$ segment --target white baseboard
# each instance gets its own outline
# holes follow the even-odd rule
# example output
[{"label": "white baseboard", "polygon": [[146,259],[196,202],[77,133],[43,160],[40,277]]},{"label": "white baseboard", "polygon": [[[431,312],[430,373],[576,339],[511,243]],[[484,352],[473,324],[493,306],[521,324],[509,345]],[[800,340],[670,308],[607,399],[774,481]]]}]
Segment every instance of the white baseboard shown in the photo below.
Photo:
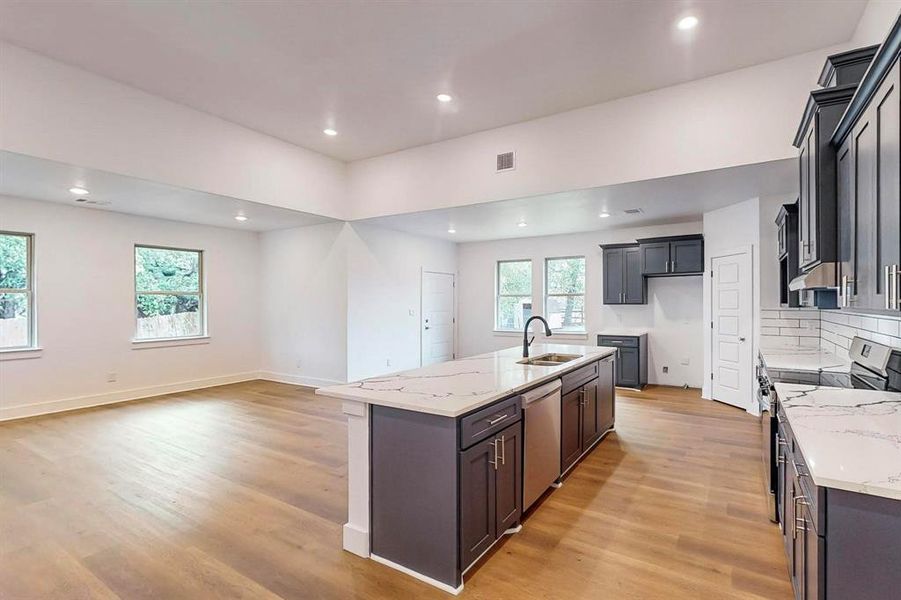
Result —
[{"label": "white baseboard", "polygon": [[311,387],[320,387],[343,384],[347,382],[342,381],[322,378],[311,377],[299,375],[266,371],[259,371],[259,378],[264,380],[282,383],[306,386]]},{"label": "white baseboard", "polygon": [[11,407],[0,407],[0,422],[16,419],[130,401],[144,398],[254,380],[262,377],[258,371],[248,372],[147,387],[43,402]]},{"label": "white baseboard", "polygon": [[458,587],[454,587],[448,584],[444,583],[399,564],[374,554],[370,554],[370,558],[374,561],[399,571],[453,595],[459,595],[463,590],[463,583]]}]

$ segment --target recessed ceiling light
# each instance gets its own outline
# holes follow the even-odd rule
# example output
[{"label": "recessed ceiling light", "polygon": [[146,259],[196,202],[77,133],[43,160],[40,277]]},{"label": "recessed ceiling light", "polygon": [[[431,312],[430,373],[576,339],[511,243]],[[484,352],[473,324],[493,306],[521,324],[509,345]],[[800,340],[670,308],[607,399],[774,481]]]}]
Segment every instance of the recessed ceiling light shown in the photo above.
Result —
[{"label": "recessed ceiling light", "polygon": [[527,223],[523,220],[516,225],[521,228],[526,227],[527,227]]},{"label": "recessed ceiling light", "polygon": [[327,128],[323,130],[323,134],[333,137],[337,135],[337,131],[331,128]]},{"label": "recessed ceiling light", "polygon": [[237,214],[234,218],[236,221],[243,222],[248,220],[248,217],[244,215],[240,214],[238,216]]},{"label": "recessed ceiling light", "polygon": [[454,234],[456,233],[456,229],[452,227],[451,227],[446,231],[450,234]]},{"label": "recessed ceiling light", "polygon": [[451,95],[445,93],[441,93],[436,96],[436,97],[439,102],[446,103],[451,102],[453,98],[452,97]]},{"label": "recessed ceiling light", "polygon": [[87,195],[90,193],[88,190],[80,187],[73,187],[69,189],[69,192],[73,194],[82,196]]},{"label": "recessed ceiling light", "polygon": [[688,30],[696,27],[699,22],[696,16],[686,16],[678,21],[677,28],[681,30]]},{"label": "recessed ceiling light", "polygon": [[606,218],[610,217],[610,213],[609,213],[605,211],[603,213],[602,211],[599,215],[600,218]]}]

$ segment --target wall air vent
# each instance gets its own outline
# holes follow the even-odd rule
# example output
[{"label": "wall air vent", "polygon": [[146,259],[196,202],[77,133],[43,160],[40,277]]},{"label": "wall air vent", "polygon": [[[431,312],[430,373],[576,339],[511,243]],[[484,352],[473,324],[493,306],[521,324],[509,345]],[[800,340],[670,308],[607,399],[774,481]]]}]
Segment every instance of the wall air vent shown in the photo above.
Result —
[{"label": "wall air vent", "polygon": [[643,210],[640,208],[634,208],[630,209],[625,209],[622,213],[629,215],[636,215],[643,214]]},{"label": "wall air vent", "polygon": [[97,206],[104,206],[112,204],[110,201],[102,200],[92,199],[85,197],[81,197],[76,199],[75,198],[75,202],[82,204],[92,205]]},{"label": "wall air vent", "polygon": [[512,151],[496,155],[496,172],[501,172],[510,171],[515,169],[515,153]]}]

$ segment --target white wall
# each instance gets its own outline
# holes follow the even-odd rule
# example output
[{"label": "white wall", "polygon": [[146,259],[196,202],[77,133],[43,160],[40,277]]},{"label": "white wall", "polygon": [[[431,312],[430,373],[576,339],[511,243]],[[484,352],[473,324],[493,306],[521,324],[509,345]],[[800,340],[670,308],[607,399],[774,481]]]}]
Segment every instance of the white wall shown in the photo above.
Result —
[{"label": "white wall", "polygon": [[850,47],[859,47],[883,42],[891,27],[901,10],[901,0],[870,0],[867,5],[859,21],[851,41]]},{"label": "white wall", "polygon": [[262,320],[262,377],[278,381],[308,385],[325,385],[347,381],[347,234],[343,222],[260,233],[260,256],[261,294],[266,299]]},{"label": "white wall", "polygon": [[[602,252],[598,244],[632,242],[637,238],[695,233],[700,233],[701,223],[682,224],[486,242],[462,243],[458,249],[458,310],[459,354],[465,356],[521,344],[521,334],[494,333],[495,264],[497,260],[530,258],[533,266],[533,305],[535,314],[543,314],[543,262],[546,257],[581,255],[586,256],[586,313],[588,336],[573,339],[559,334],[548,340],[569,343],[596,345],[596,336],[600,331],[628,327],[640,327],[649,329],[649,382],[657,384],[702,386],[702,346],[701,301],[702,285],[699,277],[659,278],[649,280],[649,301],[647,305],[629,306],[607,306],[602,304]],[[535,326],[536,340],[544,340]],[[669,366],[669,374],[662,374],[663,365]],[[690,365],[681,365],[682,359],[688,359]]]},{"label": "white wall", "polygon": [[350,241],[348,271],[348,379],[353,380],[420,367],[421,316],[420,309],[422,270],[450,273],[457,273],[456,243],[410,235],[380,227],[358,223],[347,226]]},{"label": "white wall", "polygon": [[456,244],[415,236],[367,224],[335,223],[261,233],[262,289],[268,299],[263,320],[263,376],[273,380],[310,385],[325,385],[418,367],[420,363],[420,301],[421,273],[423,269],[456,273]]},{"label": "white wall", "polygon": [[98,169],[193,189],[339,218],[346,216],[346,164],[141,91],[5,43],[0,43],[0,147],[6,150],[88,168]]},{"label": "white wall", "polygon": [[[35,233],[35,277],[40,353],[39,358],[0,361],[0,419],[65,409],[255,378],[260,364],[258,260],[260,243],[254,233],[146,218],[0,196],[2,229]],[[135,325],[133,245],[139,243],[204,249],[210,343],[189,346],[133,349],[132,340]],[[108,373],[117,373],[117,382],[107,383]]]},{"label": "white wall", "polygon": [[[589,107],[349,164],[350,194],[355,218],[392,214],[600,186],[794,157],[797,153],[790,143],[810,90],[814,89],[826,55],[846,47],[833,47]],[[517,151],[517,170],[501,174],[494,173],[496,152]]]},{"label": "white wall", "polygon": [[[751,247],[752,255],[752,283],[753,289],[752,314],[754,322],[752,344],[752,367],[757,355],[759,332],[760,280],[760,201],[757,197],[703,214],[703,230],[705,238],[705,261],[709,270],[711,263],[711,257],[722,251]],[[703,286],[703,323],[711,322],[711,291],[710,278],[705,276]],[[703,338],[703,374],[712,373],[711,337],[708,333]],[[710,380],[708,374],[704,379],[702,394],[703,398],[711,398]],[[748,397],[748,410],[752,409],[752,396]],[[709,332],[709,328],[705,328],[705,332]]]}]

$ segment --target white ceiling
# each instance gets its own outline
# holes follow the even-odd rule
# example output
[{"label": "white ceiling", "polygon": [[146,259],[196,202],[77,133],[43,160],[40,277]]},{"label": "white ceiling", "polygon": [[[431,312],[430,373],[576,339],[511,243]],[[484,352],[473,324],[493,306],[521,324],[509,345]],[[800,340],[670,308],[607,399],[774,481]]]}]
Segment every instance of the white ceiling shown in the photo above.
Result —
[{"label": "white ceiling", "polygon": [[[866,0],[727,0],[487,1],[452,0],[375,2],[201,1],[94,0],[38,1],[1,0],[0,5],[0,39],[340,159],[355,160],[551,114],[845,42],[852,36]],[[700,25],[690,33],[676,30],[674,22],[689,12],[699,17]],[[454,94],[455,102],[441,106],[434,98],[439,91]],[[321,134],[324,127],[334,127],[340,134],[332,139]]]},{"label": "white ceiling", "polygon": [[[459,242],[465,242],[538,236],[701,220],[703,213],[754,197],[784,196],[788,202],[797,194],[797,163],[793,158],[777,161],[597,188],[416,213],[376,218],[363,221],[402,231]],[[640,207],[644,213],[638,215],[625,215],[623,210]],[[605,211],[611,215],[607,219],[598,216]],[[526,221],[527,227],[518,227],[520,221]],[[450,226],[456,230],[455,234],[447,233]]]},{"label": "white ceiling", "polygon": [[[256,231],[263,231],[311,225],[332,221],[325,217],[172,186],[102,171],[88,169],[0,150],[0,194],[83,207],[207,225]],[[91,193],[85,198],[101,204],[84,204],[74,201],[78,197],[67,191],[72,187],[83,187]],[[234,218],[238,213],[248,217],[248,221],[238,222]]]}]

